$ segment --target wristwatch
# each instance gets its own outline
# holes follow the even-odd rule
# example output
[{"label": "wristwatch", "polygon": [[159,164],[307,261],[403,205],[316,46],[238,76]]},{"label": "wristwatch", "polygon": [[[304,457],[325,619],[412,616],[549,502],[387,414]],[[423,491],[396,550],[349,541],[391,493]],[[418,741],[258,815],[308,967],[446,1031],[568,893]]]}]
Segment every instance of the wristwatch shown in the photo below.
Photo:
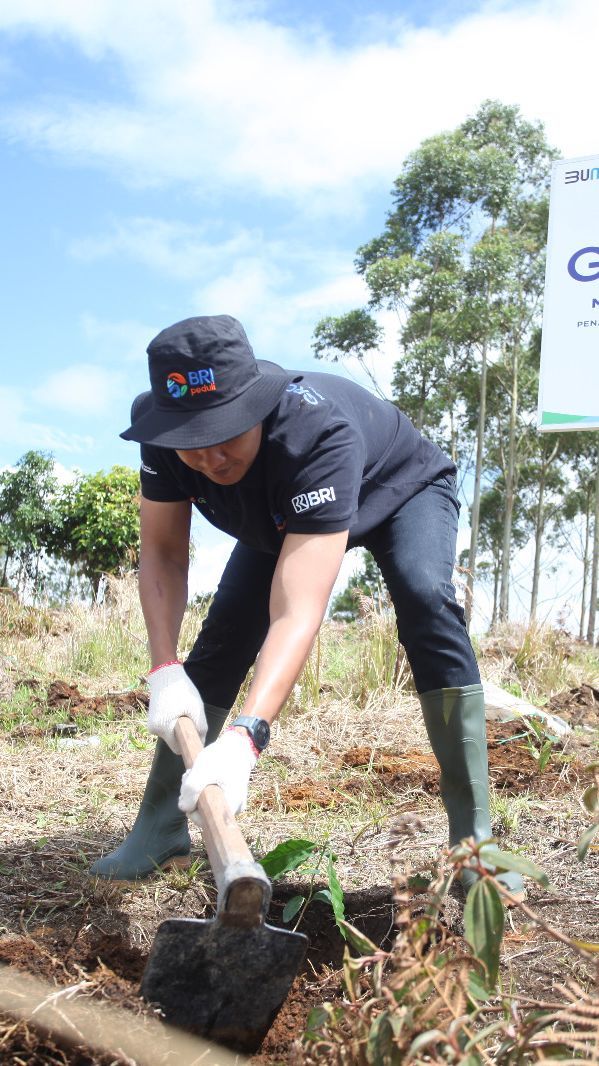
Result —
[{"label": "wristwatch", "polygon": [[231,724],[231,728],[240,726],[246,729],[258,751],[261,752],[266,748],[270,740],[270,727],[268,722],[262,718],[242,715],[235,719]]}]

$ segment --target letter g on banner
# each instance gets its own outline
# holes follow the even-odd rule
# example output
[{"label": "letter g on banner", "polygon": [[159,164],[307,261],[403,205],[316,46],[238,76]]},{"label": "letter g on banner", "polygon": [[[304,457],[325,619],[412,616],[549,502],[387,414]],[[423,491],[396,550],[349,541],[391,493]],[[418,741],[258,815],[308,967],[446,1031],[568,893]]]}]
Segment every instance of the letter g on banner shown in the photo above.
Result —
[{"label": "letter g on banner", "polygon": [[[586,261],[582,258],[588,255],[599,256],[599,247],[594,246],[590,246],[581,249],[573,254],[568,263],[568,272],[573,279],[580,282],[586,282],[599,280],[599,258],[591,261]],[[582,269],[586,273],[581,273]]]}]

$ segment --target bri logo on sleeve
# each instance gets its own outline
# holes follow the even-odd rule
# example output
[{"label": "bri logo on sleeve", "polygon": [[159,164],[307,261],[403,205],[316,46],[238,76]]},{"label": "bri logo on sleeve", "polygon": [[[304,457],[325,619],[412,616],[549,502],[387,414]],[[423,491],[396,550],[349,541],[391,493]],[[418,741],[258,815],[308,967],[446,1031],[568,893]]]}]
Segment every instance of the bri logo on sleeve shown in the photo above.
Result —
[{"label": "bri logo on sleeve", "polygon": [[336,497],[334,487],[321,488],[307,493],[302,493],[292,498],[292,504],[296,513],[301,513],[313,507],[326,503],[335,501]]}]

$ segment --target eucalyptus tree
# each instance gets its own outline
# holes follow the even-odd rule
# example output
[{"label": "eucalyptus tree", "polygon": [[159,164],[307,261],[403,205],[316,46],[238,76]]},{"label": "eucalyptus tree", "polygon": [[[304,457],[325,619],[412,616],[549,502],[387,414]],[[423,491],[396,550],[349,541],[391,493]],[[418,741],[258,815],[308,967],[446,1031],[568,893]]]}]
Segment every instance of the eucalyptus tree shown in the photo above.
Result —
[{"label": "eucalyptus tree", "polygon": [[596,636],[596,619],[599,572],[599,440],[598,434],[588,432],[563,433],[562,444],[563,454],[569,465],[569,485],[564,494],[560,510],[561,524],[560,531],[564,544],[582,563],[582,586],[579,619],[579,637],[593,644]]},{"label": "eucalyptus tree", "polygon": [[366,356],[379,350],[383,339],[383,330],[376,322],[372,315],[363,309],[357,309],[337,317],[327,316],[319,321],[314,330],[313,347],[316,357],[336,362],[349,357],[355,357],[369,378],[376,392],[383,398],[387,398],[366,360]]},{"label": "eucalyptus tree", "polygon": [[522,471],[522,492],[528,505],[534,541],[534,550],[529,618],[531,623],[536,620],[538,610],[543,546],[548,539],[553,542],[557,537],[556,531],[550,534],[550,525],[554,527],[563,505],[564,494],[567,489],[567,469],[563,461],[563,437],[558,435],[539,435],[536,429],[532,429],[529,438],[530,446],[528,458],[524,461]]},{"label": "eucalyptus tree", "polygon": [[[503,358],[515,407],[517,403],[518,364],[521,350],[528,342],[527,330],[534,328],[539,291],[540,252],[533,244],[534,221],[543,214],[536,206],[546,198],[550,163],[555,154],[547,144],[542,124],[525,121],[518,108],[487,100],[475,115],[453,130],[427,139],[407,157],[392,189],[392,205],[381,234],[357,250],[356,268],[365,277],[371,296],[369,310],[360,312],[361,338],[367,332],[373,339],[377,310],[392,308],[398,316],[399,355],[393,385],[395,399],[414,418],[415,422],[463,461],[475,435],[476,451],[472,516],[473,524],[468,563],[470,577],[466,608],[468,617],[476,566],[479,514],[487,427],[486,379],[489,359]],[[513,495],[506,503],[503,566],[509,566],[514,478],[508,474],[504,488]],[[337,330],[347,338],[349,316],[326,320],[329,340]],[[318,324],[315,336],[315,355],[326,357],[328,353]],[[503,609],[506,605],[508,575],[502,578]],[[477,390],[473,392],[472,361],[478,367]],[[380,337],[370,351],[380,351]],[[515,423],[509,448],[515,445]]]}]

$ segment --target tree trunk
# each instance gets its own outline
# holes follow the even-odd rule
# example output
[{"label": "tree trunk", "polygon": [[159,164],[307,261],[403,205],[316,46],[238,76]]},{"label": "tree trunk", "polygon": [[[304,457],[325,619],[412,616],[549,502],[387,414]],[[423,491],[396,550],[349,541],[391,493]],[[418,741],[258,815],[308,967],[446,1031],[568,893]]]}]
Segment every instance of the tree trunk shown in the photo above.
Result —
[{"label": "tree trunk", "polygon": [[533,576],[529,622],[532,623],[536,620],[536,614],[538,599],[542,537],[544,525],[544,499],[546,475],[546,466],[543,462],[541,469],[535,520],[535,549],[533,567]]},{"label": "tree trunk", "polygon": [[40,581],[40,574],[41,550],[38,550],[36,555],[34,576],[33,579],[33,602],[38,603],[41,601],[40,588],[39,589]]},{"label": "tree trunk", "polygon": [[493,609],[490,628],[493,630],[497,624],[499,611],[499,583],[501,566],[499,557],[494,561],[494,578],[493,601]]},{"label": "tree trunk", "polygon": [[502,621],[507,621],[509,613],[509,592],[510,570],[511,544],[515,487],[516,455],[516,422],[518,399],[518,347],[514,345],[512,356],[511,395],[511,402],[508,441],[508,455],[505,482],[505,507],[502,546],[502,564],[499,614]]},{"label": "tree trunk", "polygon": [[477,553],[480,515],[480,502],[484,444],[484,436],[486,416],[487,370],[488,347],[486,339],[482,346],[481,361],[480,394],[480,402],[477,429],[477,446],[471,517],[471,534],[468,561],[468,570],[465,599],[465,610],[466,624],[469,629],[471,623],[473,608],[473,593]]},{"label": "tree trunk", "polygon": [[579,636],[580,641],[584,639],[584,629],[587,607],[587,595],[590,565],[590,559],[589,552],[590,548],[591,508],[591,501],[590,496],[587,500],[587,505],[585,517],[585,534],[583,564],[583,574],[582,593],[580,617]]},{"label": "tree trunk", "polygon": [[6,586],[7,578],[7,574],[8,566],[10,562],[12,557],[11,553],[7,551],[4,558],[3,571],[2,575],[1,584],[4,588]]},{"label": "tree trunk", "polygon": [[545,441],[542,446],[542,457],[538,496],[535,520],[535,551],[533,567],[533,580],[531,597],[530,618],[531,623],[535,621],[538,602],[538,596],[540,577],[540,563],[545,520],[545,491],[548,469],[558,453],[559,439],[558,437],[549,455],[545,455]]},{"label": "tree trunk", "polygon": [[598,574],[599,564],[599,462],[598,462],[596,474],[595,487],[595,498],[593,556],[589,600],[589,615],[587,633],[587,640],[589,644],[594,644],[595,634],[595,623],[597,607]]}]

